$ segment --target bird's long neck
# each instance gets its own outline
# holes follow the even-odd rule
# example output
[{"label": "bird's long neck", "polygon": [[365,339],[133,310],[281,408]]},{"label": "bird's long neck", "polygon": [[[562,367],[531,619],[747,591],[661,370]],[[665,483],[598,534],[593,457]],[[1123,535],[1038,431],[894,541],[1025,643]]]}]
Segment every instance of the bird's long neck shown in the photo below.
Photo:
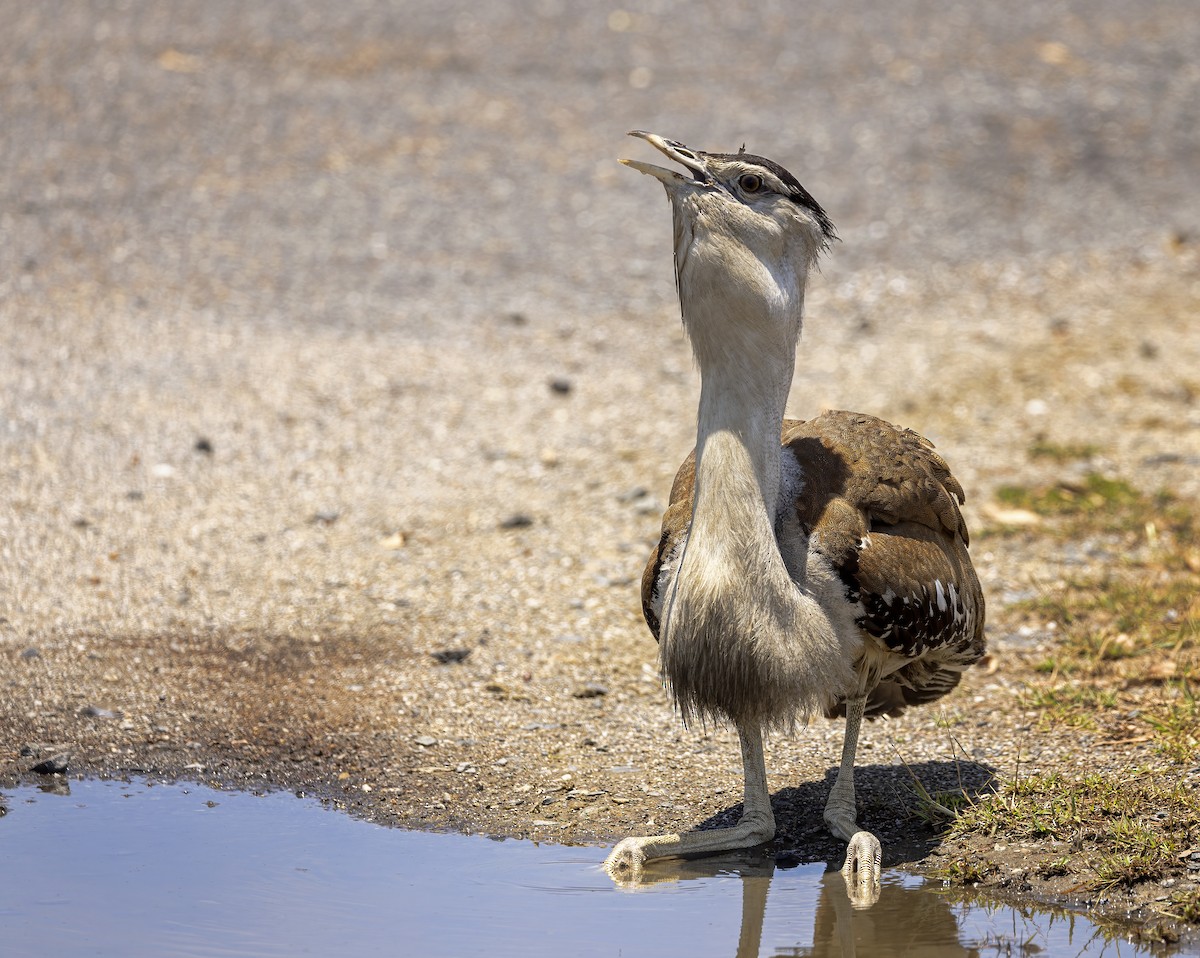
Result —
[{"label": "bird's long neck", "polygon": [[[781,426],[794,362],[791,356],[779,356],[771,369],[758,369],[752,378],[732,364],[719,364],[703,370],[697,426],[695,495],[692,534],[707,540],[707,548],[720,548],[728,560],[741,565],[763,558],[762,552],[776,549],[773,530],[780,489]],[[755,555],[737,555],[748,550]]]},{"label": "bird's long neck", "polygon": [[[773,531],[780,486],[781,424],[794,372],[796,347],[801,327],[804,283],[789,271],[785,282],[753,260],[753,267],[705,272],[706,283],[690,282],[697,294],[683,299],[684,317],[701,375],[701,393],[697,420],[696,479],[692,535],[704,537],[707,548],[726,555],[728,560],[742,566],[777,550]],[[753,275],[755,282],[737,282],[738,275]],[[713,277],[725,276],[725,282],[713,282]],[[728,555],[730,548],[743,555]]]},{"label": "bird's long neck", "polygon": [[781,422],[794,368],[794,342],[770,343],[748,334],[706,342],[689,326],[703,377],[697,427],[693,515],[684,549],[665,608],[660,651],[664,672],[685,719],[729,717],[739,724],[788,725],[795,716],[823,708],[825,678],[839,674],[840,662],[818,674],[824,655],[809,656],[810,646],[833,651],[837,643],[815,603],[798,589],[783,562],[775,530],[781,488]]}]

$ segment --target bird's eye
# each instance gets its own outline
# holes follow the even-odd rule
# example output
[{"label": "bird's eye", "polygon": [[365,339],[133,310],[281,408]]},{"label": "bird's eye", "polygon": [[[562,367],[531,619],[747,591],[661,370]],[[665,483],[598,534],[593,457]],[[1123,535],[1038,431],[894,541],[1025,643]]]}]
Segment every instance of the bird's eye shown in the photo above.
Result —
[{"label": "bird's eye", "polygon": [[738,182],[739,187],[746,193],[756,193],[763,187],[763,180],[759,175],[751,173],[746,173],[739,177]]}]

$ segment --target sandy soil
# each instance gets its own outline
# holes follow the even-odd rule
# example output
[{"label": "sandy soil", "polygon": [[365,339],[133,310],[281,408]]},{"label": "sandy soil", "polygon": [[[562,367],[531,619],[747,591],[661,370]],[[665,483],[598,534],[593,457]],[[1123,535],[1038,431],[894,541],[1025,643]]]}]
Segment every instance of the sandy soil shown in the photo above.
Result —
[{"label": "sandy soil", "polygon": [[[290,19],[282,4],[217,4],[136,18],[122,6],[13,5],[17,55],[0,70],[6,124],[0,221],[0,659],[0,783],[29,778],[36,763],[65,752],[70,773],[165,776],[304,790],[383,822],[580,842],[696,825],[737,811],[741,775],[728,729],[683,729],[665,700],[636,587],[673,471],[692,443],[697,382],[673,303],[667,208],[653,184],[614,163],[644,146],[620,135],[643,126],[713,150],[748,145],[788,165],[829,209],[845,238],[814,283],[790,415],[838,406],[884,416],[932,437],[968,491],[975,559],[989,597],[991,658],[944,704],[866,730],[860,751],[862,823],[880,833],[889,865],[961,854],[910,817],[907,764],[930,788],[1035,770],[1115,769],[1159,761],[1144,745],[1038,726],[1019,698],[1052,634],[1017,629],[1012,604],[1122,556],[1042,536],[982,536],[999,523],[998,486],[1056,480],[1074,468],[1030,456],[1033,441],[1097,445],[1091,468],[1200,501],[1200,271],[1191,157],[1197,156],[1195,18],[1153,3],[1133,30],[1114,10],[975,23],[958,45],[923,9],[859,3],[859,34],[832,13],[813,12],[820,43],[768,9],[761,32],[731,29],[719,44],[720,4],[684,23],[663,13],[613,10],[572,18],[550,3],[482,15],[413,3],[403,16],[352,3]],[[819,825],[841,726],[824,722],[768,746],[782,850],[834,862],[841,852]]]}]

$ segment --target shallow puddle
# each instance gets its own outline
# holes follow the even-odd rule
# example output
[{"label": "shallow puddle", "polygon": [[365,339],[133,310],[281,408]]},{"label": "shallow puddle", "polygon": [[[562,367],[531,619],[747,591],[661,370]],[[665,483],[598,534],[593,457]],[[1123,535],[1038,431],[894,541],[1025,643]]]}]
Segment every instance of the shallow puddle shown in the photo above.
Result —
[{"label": "shallow puddle", "polygon": [[917,877],[887,873],[879,903],[863,912],[851,908],[840,876],[817,864],[780,870],[751,858],[689,863],[636,891],[617,890],[599,867],[606,849],[408,832],[365,823],[284,792],[259,797],[189,785],[58,780],[57,792],[30,786],[0,795],[0,952],[6,955],[259,956],[366,953],[427,958],[472,956],[784,956],[1131,955],[1148,953],[1126,941],[1109,941],[1082,917],[962,901]]}]

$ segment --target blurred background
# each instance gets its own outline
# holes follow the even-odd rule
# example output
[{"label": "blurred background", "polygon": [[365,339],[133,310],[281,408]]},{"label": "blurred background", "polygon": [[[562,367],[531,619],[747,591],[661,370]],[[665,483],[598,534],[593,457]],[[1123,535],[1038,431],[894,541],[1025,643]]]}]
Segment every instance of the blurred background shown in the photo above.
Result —
[{"label": "blurred background", "polygon": [[[1142,492],[1200,497],[1199,263],[1200,23],[1193,0],[1067,0],[1006,4],[946,0],[590,3],[547,0],[0,2],[0,644],[15,664],[0,722],[10,740],[92,742],[99,757],[116,754],[111,723],[78,719],[83,704],[126,716],[121,750],[155,743],[154,767],[193,767],[190,739],[245,759],[229,735],[293,748],[286,775],[311,784],[329,771],[292,765],[310,742],[367,728],[374,750],[364,760],[391,794],[401,768],[436,739],[450,764],[502,776],[543,766],[545,728],[604,719],[583,741],[634,741],[626,762],[587,745],[573,760],[644,766],[694,783],[696,769],[657,752],[660,737],[681,734],[658,683],[655,648],[641,622],[636,587],[675,468],[693,442],[697,380],[679,324],[671,264],[670,216],[660,188],[615,161],[653,153],[625,131],[650,129],[704,150],[759,152],[787,166],[828,210],[843,237],[812,281],[791,414],[833,406],[882,415],[930,435],[968,491],[971,527],[1035,528],[1040,517],[996,490],[1113,477]],[[1128,546],[1071,532],[1044,538],[981,536],[975,547],[995,636],[1020,635],[1020,605],[1069,574],[1108,575]],[[487,790],[463,792],[479,822],[493,800]],[[820,776],[832,745],[815,741],[809,777]],[[513,762],[485,768],[482,744]]]},{"label": "blurred background", "polygon": [[265,318],[461,333],[496,313],[575,317],[661,307],[674,295],[661,278],[666,218],[649,188],[613,162],[645,147],[622,136],[643,127],[715,152],[747,147],[787,165],[827,209],[844,237],[829,270],[837,277],[883,263],[906,270],[992,258],[1042,258],[1077,249],[1132,250],[1195,233],[1200,215],[1196,160],[1200,153],[1200,19],[1189,0],[1066,0],[1008,5],[940,0],[719,3],[660,1],[623,6],[553,0],[470,3],[441,0],[101,2],[2,2],[7,47],[0,70],[0,293],[73,287],[154,307],[218,310],[251,322]]}]

